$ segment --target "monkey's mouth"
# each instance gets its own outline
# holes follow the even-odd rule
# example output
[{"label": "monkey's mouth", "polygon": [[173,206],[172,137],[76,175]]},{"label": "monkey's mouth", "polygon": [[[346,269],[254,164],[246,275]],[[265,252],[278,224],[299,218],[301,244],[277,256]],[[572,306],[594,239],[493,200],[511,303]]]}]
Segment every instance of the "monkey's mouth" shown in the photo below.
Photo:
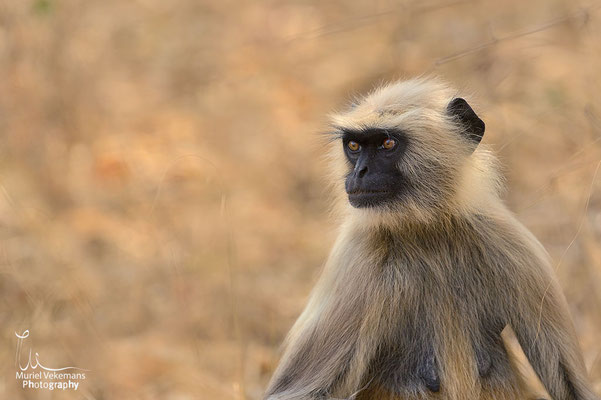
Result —
[{"label": "monkey's mouth", "polygon": [[349,201],[352,206],[357,208],[370,207],[374,207],[391,200],[395,195],[394,191],[384,190],[356,190],[347,193],[348,195]]},{"label": "monkey's mouth", "polygon": [[349,194],[347,195],[370,195],[375,194],[392,193],[388,190],[363,190],[358,189],[347,193]]}]

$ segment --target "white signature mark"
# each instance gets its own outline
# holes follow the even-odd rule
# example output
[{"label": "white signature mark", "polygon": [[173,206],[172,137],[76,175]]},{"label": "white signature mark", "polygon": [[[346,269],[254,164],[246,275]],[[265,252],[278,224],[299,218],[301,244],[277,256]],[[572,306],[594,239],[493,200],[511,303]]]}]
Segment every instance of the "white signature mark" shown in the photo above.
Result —
[{"label": "white signature mark", "polygon": [[29,351],[29,355],[27,363],[24,367],[21,364],[21,359],[20,355],[23,342],[23,340],[29,337],[29,331],[25,330],[20,336],[16,331],[15,334],[18,339],[17,344],[15,364],[23,371],[27,370],[28,368],[35,369],[39,368],[48,371],[62,371],[71,369],[85,371],[89,371],[89,370],[72,366],[65,367],[59,368],[53,368],[47,367],[41,364],[39,360],[39,355],[36,351],[35,356],[35,360],[32,360],[32,348],[30,347]]}]

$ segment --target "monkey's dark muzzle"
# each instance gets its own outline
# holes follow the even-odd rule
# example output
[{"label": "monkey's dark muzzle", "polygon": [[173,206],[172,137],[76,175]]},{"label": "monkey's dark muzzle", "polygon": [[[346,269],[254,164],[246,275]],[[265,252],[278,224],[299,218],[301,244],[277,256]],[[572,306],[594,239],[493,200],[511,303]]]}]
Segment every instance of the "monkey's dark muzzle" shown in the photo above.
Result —
[{"label": "monkey's dark muzzle", "polygon": [[375,207],[384,203],[391,201],[395,197],[395,193],[388,190],[355,190],[347,193],[350,204],[354,207],[358,208],[371,207]]}]

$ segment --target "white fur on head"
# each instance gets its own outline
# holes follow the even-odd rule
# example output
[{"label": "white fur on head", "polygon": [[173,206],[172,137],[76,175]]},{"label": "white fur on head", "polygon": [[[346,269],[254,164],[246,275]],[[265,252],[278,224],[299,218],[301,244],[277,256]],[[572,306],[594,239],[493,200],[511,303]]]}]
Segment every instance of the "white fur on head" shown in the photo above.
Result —
[{"label": "white fur on head", "polygon": [[[349,111],[331,115],[332,125],[339,131],[347,130],[360,131],[370,128],[398,130],[408,137],[408,145],[398,165],[399,169],[408,180],[411,187],[408,196],[404,196],[399,202],[382,207],[354,209],[346,201],[348,211],[369,224],[399,224],[408,217],[426,222],[438,217],[441,212],[472,213],[483,206],[498,202],[501,183],[497,170],[495,157],[481,145],[475,149],[476,144],[465,135],[464,129],[447,110],[447,106],[456,96],[457,92],[437,79],[412,79],[380,87],[360,100]],[[339,142],[335,142],[331,154],[333,177],[338,190],[343,191],[343,183],[350,167]]]}]

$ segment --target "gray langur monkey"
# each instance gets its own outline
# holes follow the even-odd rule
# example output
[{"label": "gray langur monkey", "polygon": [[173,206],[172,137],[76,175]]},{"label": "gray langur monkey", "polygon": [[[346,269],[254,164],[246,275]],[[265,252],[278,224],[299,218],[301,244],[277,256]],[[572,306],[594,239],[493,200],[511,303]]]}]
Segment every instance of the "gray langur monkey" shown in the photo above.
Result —
[{"label": "gray langur monkey", "polygon": [[589,385],[567,306],[545,250],[533,235],[515,218],[500,198],[501,184],[494,156],[479,144],[486,126],[464,99],[453,96],[456,92],[435,79],[415,79],[378,88],[345,112],[332,116],[336,139],[332,141],[331,158],[334,183],[345,218],[321,276],[306,306],[287,337],[284,353],[266,392],[267,400],[348,398],[388,400],[415,399],[471,400],[476,399],[522,400],[526,398],[501,337],[501,330],[510,325],[530,364],[553,400],[597,400]]}]

